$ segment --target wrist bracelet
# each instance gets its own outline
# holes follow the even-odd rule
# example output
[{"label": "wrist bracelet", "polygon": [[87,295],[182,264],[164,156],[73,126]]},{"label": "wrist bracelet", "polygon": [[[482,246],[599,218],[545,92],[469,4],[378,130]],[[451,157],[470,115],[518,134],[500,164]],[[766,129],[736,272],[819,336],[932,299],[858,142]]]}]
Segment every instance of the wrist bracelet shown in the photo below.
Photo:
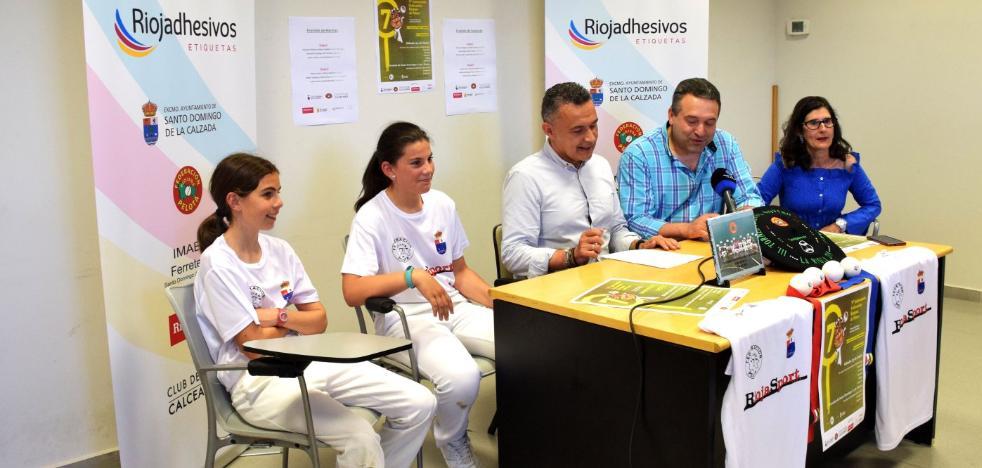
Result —
[{"label": "wrist bracelet", "polygon": [[408,288],[414,290],[415,286],[412,279],[412,273],[414,269],[415,268],[411,265],[406,268],[405,273],[405,282]]},{"label": "wrist bracelet", "polygon": [[566,268],[572,268],[577,266],[574,251],[575,247],[571,247],[565,251],[565,260]]}]

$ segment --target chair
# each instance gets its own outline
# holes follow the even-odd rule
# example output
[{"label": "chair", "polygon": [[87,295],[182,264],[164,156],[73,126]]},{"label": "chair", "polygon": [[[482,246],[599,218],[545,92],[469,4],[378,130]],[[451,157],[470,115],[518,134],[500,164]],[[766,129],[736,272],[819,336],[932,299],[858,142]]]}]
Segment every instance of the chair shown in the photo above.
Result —
[{"label": "chair", "polygon": [[[218,365],[214,363],[197,320],[192,285],[168,286],[165,291],[171,305],[176,312],[204,392],[208,416],[207,447],[205,468],[214,467],[216,452],[222,447],[239,444],[276,446],[282,448],[282,467],[288,467],[288,448],[303,449],[310,457],[314,468],[320,468],[318,448],[330,447],[315,438],[308,394],[303,372],[308,363],[299,363],[272,358],[255,359],[247,363]],[[274,375],[287,378],[298,378],[306,418],[307,434],[280,431],[256,427],[243,420],[233,406],[228,393],[217,377],[218,371],[246,370],[255,375]],[[373,425],[378,418],[378,414],[363,408],[350,408]],[[219,437],[217,426],[229,434]]]},{"label": "chair", "polygon": [[513,274],[509,271],[503,263],[501,255],[501,247],[503,235],[502,223],[498,223],[492,229],[492,236],[495,259],[497,278],[494,282],[495,287],[517,281]]},{"label": "chair", "polygon": [[[411,340],[411,336],[403,309],[392,299],[385,297],[373,297],[366,300],[365,307],[370,312],[384,314],[394,312],[399,316],[405,339]],[[418,368],[414,350],[408,350],[411,366],[407,366],[401,362],[390,357],[379,358],[379,364],[406,375],[420,375]],[[482,379],[496,373],[495,363],[493,359],[482,356],[472,355],[478,367]],[[368,334],[367,323],[361,306],[354,307],[360,330],[363,334]],[[497,430],[494,416],[487,432],[493,435]],[[349,236],[345,235],[342,243],[343,251],[346,251]]]}]

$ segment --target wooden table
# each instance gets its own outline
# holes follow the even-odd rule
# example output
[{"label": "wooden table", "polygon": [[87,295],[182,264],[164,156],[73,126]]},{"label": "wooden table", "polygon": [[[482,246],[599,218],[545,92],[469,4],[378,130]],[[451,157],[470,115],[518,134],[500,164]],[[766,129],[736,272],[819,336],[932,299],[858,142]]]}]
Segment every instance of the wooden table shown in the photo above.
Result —
[{"label": "wooden table", "polygon": [[[633,319],[645,360],[639,363],[636,345],[629,332],[628,310],[570,302],[575,297],[609,278],[620,278],[698,284],[697,261],[670,269],[661,269],[608,260],[511,284],[492,289],[498,366],[497,389],[500,466],[627,466],[629,437],[639,388],[643,388],[641,415],[633,448],[635,466],[694,466],[723,467],[724,452],[719,418],[722,396],[729,380],[724,371],[730,356],[728,340],[697,329],[701,317],[639,311]],[[732,282],[732,287],[750,290],[738,305],[784,295],[792,273],[768,268],[766,276],[752,276]],[[934,251],[939,257],[939,285],[944,284],[944,256],[953,251],[949,246],[910,242]],[[934,419],[910,434],[917,442],[930,443],[934,436]],[[710,256],[708,243],[683,241],[681,253]],[[849,254],[858,258],[867,258],[888,247],[874,246]],[[829,451],[851,449],[858,442],[843,440]],[[702,266],[706,277],[715,277],[711,261]],[[939,292],[938,322],[940,351],[941,301]],[[646,369],[644,383],[639,382],[641,365]]]}]

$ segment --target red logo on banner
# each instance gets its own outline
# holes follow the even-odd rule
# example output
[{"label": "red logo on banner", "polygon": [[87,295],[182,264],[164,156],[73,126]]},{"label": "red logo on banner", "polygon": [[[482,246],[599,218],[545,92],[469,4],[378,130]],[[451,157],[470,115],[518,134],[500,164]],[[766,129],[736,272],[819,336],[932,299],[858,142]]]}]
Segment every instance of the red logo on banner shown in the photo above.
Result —
[{"label": "red logo on banner", "polygon": [[421,91],[421,87],[417,86],[413,86],[410,88],[411,92],[417,92]]},{"label": "red logo on banner", "polygon": [[454,92],[453,94],[453,98],[457,99],[458,98],[462,98],[463,96],[464,95],[460,92]]},{"label": "red logo on banner", "polygon": [[171,314],[168,319],[169,325],[168,329],[170,338],[170,343],[172,347],[179,343],[183,342],[185,340],[185,336],[176,314]]},{"label": "red logo on banner", "polygon": [[643,136],[643,130],[639,125],[633,122],[624,122],[616,128],[613,135],[614,145],[618,152],[622,153],[633,140],[639,137]]},{"label": "red logo on banner", "polygon": [[173,198],[175,205],[182,214],[189,214],[194,212],[201,202],[203,189],[201,176],[196,169],[190,166],[184,166],[177,173],[174,180],[172,190]]}]

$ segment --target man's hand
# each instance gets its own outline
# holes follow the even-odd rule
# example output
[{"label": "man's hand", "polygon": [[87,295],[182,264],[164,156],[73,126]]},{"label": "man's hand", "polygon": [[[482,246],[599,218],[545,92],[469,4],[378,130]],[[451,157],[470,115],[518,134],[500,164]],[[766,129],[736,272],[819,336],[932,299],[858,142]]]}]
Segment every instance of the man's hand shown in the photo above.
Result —
[{"label": "man's hand", "polygon": [[838,225],[834,223],[832,223],[820,229],[820,231],[836,233],[840,233],[842,232]]},{"label": "man's hand", "polygon": [[421,294],[430,304],[434,315],[440,320],[446,321],[453,312],[453,304],[446,291],[443,287],[434,277],[424,270],[414,269],[412,273],[412,281]]},{"label": "man's hand", "polygon": [[700,216],[688,224],[686,236],[689,239],[708,241],[709,239],[707,220],[719,216],[717,213],[708,213]]},{"label": "man's hand", "polygon": [[666,250],[676,250],[680,248],[680,246],[677,240],[659,235],[655,235],[646,241],[640,243],[638,248],[643,249],[649,249],[660,248]]},{"label": "man's hand", "polygon": [[582,265],[586,263],[592,258],[597,258],[602,249],[603,243],[603,229],[594,227],[586,230],[581,234],[578,244],[574,247],[574,260],[578,265]]}]

